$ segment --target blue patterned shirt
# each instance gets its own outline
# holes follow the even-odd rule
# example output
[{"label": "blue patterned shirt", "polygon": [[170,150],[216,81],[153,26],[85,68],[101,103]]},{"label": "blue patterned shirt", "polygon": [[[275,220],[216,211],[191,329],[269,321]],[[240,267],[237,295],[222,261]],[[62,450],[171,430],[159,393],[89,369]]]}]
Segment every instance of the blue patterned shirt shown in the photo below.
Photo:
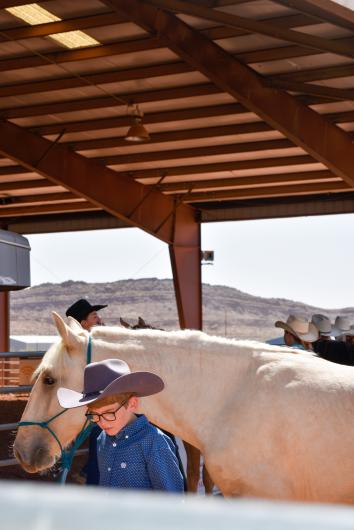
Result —
[{"label": "blue patterned shirt", "polygon": [[173,444],[169,437],[162,432],[156,427],[150,424],[145,416],[141,414],[134,422],[130,423],[115,436],[109,436],[103,431],[97,439],[97,454],[99,473],[99,485],[108,487],[134,489],[153,490],[161,490],[173,492],[183,492],[184,488],[183,480]]}]

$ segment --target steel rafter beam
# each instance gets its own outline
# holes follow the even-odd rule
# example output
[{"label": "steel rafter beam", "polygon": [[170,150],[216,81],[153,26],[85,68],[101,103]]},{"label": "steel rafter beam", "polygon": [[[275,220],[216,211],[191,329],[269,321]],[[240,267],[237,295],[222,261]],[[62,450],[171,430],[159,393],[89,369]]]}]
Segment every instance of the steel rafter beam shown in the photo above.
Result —
[{"label": "steel rafter beam", "polygon": [[236,201],[241,200],[250,200],[260,198],[272,198],[284,196],[290,196],[313,195],[323,193],[337,193],[346,191],[350,192],[352,189],[342,182],[305,184],[301,185],[275,186],[267,186],[263,188],[253,188],[242,190],[223,190],[193,193],[186,196],[186,200],[190,203],[202,203],[230,200]]},{"label": "steel rafter beam", "polygon": [[278,184],[287,185],[294,183],[306,183],[319,181],[323,182],[334,181],[338,181],[342,183],[342,180],[337,177],[327,170],[319,170],[315,171],[296,172],[254,176],[248,177],[238,177],[211,179],[192,181],[188,180],[161,184],[157,186],[161,191],[179,193],[187,190],[192,198],[192,193],[196,190],[206,190],[210,189],[214,190],[223,188],[236,189],[247,188],[251,186],[253,190],[257,189],[256,186],[274,186]]},{"label": "steel rafter beam", "polygon": [[0,179],[0,193],[10,193],[14,191],[23,190],[27,190],[31,189],[36,190],[35,193],[37,193],[37,189],[40,188],[54,187],[55,185],[54,183],[45,179],[35,179],[31,180],[24,180],[12,182],[13,181],[7,182],[2,182]]},{"label": "steel rafter beam", "polygon": [[330,0],[275,0],[277,3],[296,10],[313,17],[321,21],[325,21],[331,24],[349,29],[353,32],[354,20],[354,12],[350,9],[335,2]]},{"label": "steel rafter beam", "polygon": [[343,89],[308,83],[292,80],[274,78],[270,77],[265,79],[265,84],[269,87],[273,87],[277,88],[305,94],[308,94],[320,97],[329,98],[340,101],[354,101],[354,89]]},{"label": "steel rafter beam", "polygon": [[[0,30],[0,42],[38,37],[42,37],[57,33],[78,30],[82,30],[102,26],[122,23],[126,21],[115,13],[110,12],[102,14],[88,16],[77,18],[63,20],[55,22],[46,23],[29,26],[30,25]],[[12,7],[9,2],[6,1],[6,7]],[[20,5],[24,5],[26,2],[20,2]]]},{"label": "steel rafter beam", "polygon": [[16,219],[22,217],[36,216],[45,214],[48,220],[47,214],[58,214],[70,212],[74,213],[81,212],[102,211],[97,207],[88,202],[72,202],[70,203],[41,204],[12,207],[6,207],[0,206],[0,219],[4,219],[7,221],[10,219]]},{"label": "steel rafter beam", "polygon": [[175,224],[192,227],[191,232],[197,229],[196,212],[194,208],[181,204],[157,191],[136,182],[127,175],[121,175],[102,165],[73,152],[65,147],[33,134],[9,122],[0,122],[0,151],[3,155],[16,161],[30,170],[35,172],[64,187],[68,190],[92,203],[96,207],[100,207],[131,225],[139,227],[169,244],[191,246],[195,245],[195,236],[189,237],[187,233],[176,230]]},{"label": "steel rafter beam", "polygon": [[123,0],[105,0],[106,4],[123,14],[149,32],[169,41],[169,47],[179,55],[190,65],[200,71],[218,86],[232,95],[245,106],[306,151],[318,161],[324,164],[335,174],[347,182],[350,186],[354,186],[353,168],[354,148],[350,136],[314,111],[298,102],[295,98],[283,91],[267,87],[263,79],[247,66],[242,64],[225,51],[172,14],[140,0],[132,0],[128,3]]},{"label": "steel rafter beam", "polygon": [[333,79],[347,77],[352,77],[354,74],[354,66],[351,62],[350,64],[341,64],[333,66],[329,66],[317,68],[307,69],[275,75],[271,77],[275,80],[284,80],[291,81],[308,82]]}]

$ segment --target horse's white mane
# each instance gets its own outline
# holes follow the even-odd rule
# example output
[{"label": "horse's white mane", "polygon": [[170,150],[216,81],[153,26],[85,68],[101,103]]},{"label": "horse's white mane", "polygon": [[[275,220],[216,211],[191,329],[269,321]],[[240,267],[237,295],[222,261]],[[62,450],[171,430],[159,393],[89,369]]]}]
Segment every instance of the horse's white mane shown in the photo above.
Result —
[{"label": "horse's white mane", "polygon": [[[252,340],[240,340],[233,338],[227,338],[219,336],[213,336],[198,330],[183,330],[165,331],[146,328],[135,330],[117,326],[112,327],[108,326],[98,326],[93,328],[91,334],[93,339],[102,344],[113,343],[121,344],[126,346],[130,343],[150,343],[150,341],[157,341],[161,344],[166,343],[178,345],[183,349],[198,348],[206,352],[215,351],[215,347],[220,347],[224,353],[232,355],[236,353],[245,354],[257,351],[261,352],[280,353],[283,355],[287,353],[299,353],[313,355],[312,353],[292,349]],[[41,372],[51,369],[59,363],[64,361],[65,354],[66,350],[63,341],[60,340],[49,348],[35,372],[33,377],[37,377]]]},{"label": "horse's white mane", "polygon": [[165,342],[184,343],[188,343],[188,347],[195,345],[195,346],[203,344],[207,350],[214,349],[216,344],[224,348],[229,346],[231,351],[236,345],[239,349],[246,350],[259,351],[277,353],[293,353],[298,354],[300,353],[313,355],[313,353],[302,350],[281,346],[274,345],[254,340],[234,338],[210,335],[202,331],[189,329],[168,331],[145,328],[135,330],[119,327],[97,326],[91,331],[92,339],[96,338],[108,342],[128,342],[136,340],[141,341],[157,340],[161,343]]}]

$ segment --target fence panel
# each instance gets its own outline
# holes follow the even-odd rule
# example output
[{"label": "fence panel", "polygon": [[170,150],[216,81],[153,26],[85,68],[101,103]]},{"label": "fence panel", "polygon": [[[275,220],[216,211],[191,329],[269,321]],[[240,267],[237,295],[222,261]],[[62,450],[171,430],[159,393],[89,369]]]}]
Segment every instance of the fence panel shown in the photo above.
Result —
[{"label": "fence panel", "polygon": [[45,352],[39,352],[0,352],[0,393],[13,393],[26,392],[30,391],[32,383],[32,374],[39,364]]}]

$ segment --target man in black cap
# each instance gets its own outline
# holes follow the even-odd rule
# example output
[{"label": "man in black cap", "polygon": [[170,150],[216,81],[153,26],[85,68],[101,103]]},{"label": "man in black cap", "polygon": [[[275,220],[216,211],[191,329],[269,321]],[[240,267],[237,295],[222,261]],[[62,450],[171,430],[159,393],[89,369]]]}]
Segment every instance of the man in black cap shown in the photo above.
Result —
[{"label": "man in black cap", "polygon": [[90,331],[93,326],[103,325],[100,315],[96,312],[108,306],[106,305],[92,305],[85,299],[79,299],[67,309],[66,314],[67,317],[71,316],[77,320],[81,325],[86,330]]},{"label": "man in black cap", "polygon": [[[85,299],[79,299],[66,310],[66,316],[75,318],[85,330],[90,331],[92,327],[99,325],[103,325],[103,321],[97,311],[98,311],[108,306],[98,304],[92,305]],[[87,462],[81,472],[86,476],[86,484],[98,484],[97,445],[97,438],[101,433],[101,429],[96,425],[91,432],[89,440],[89,454]]]}]

